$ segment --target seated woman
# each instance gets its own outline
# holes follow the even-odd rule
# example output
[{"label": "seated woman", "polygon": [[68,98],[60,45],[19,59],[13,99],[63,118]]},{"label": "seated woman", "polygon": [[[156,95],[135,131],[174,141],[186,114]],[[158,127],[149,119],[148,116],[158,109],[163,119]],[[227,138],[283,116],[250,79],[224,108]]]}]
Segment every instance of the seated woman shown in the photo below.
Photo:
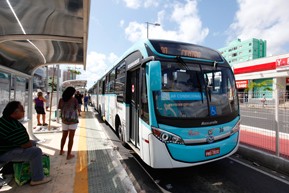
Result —
[{"label": "seated woman", "polygon": [[51,181],[51,177],[45,177],[44,175],[42,163],[42,150],[38,147],[36,147],[36,142],[29,139],[29,136],[25,128],[22,123],[18,121],[24,117],[24,108],[19,101],[11,101],[6,106],[3,111],[3,115],[0,119],[0,162],[29,162],[32,175],[30,185],[38,185],[46,183]]}]

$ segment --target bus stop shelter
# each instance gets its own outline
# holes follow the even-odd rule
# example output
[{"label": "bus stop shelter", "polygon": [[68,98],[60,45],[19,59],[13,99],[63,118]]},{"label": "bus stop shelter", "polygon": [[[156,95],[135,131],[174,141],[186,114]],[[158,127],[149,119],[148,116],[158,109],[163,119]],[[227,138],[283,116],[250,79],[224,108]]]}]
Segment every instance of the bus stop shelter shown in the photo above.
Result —
[{"label": "bus stop shelter", "polygon": [[61,87],[63,88],[61,89],[64,89],[70,86],[74,87],[77,90],[85,91],[85,88],[87,84],[87,80],[68,80],[63,82]]},{"label": "bus stop shelter", "polygon": [[0,15],[1,19],[0,26],[0,91],[1,95],[0,104],[0,110],[3,111],[3,107],[11,100],[20,100],[25,106],[25,110],[27,111],[28,129],[29,134],[33,137],[32,123],[33,97],[33,77],[36,70],[42,66],[68,64],[79,65],[83,65],[85,70],[86,64],[87,46],[90,6],[90,0],[2,0],[0,3]]}]

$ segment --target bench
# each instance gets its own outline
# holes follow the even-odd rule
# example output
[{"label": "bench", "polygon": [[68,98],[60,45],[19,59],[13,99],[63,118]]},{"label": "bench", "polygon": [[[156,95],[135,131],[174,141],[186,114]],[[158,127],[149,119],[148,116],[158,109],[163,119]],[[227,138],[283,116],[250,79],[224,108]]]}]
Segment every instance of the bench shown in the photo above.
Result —
[{"label": "bench", "polygon": [[0,162],[0,189],[4,186],[9,184],[13,178],[13,163],[15,162]]},{"label": "bench", "polygon": [[6,183],[5,178],[2,172],[2,171],[4,167],[8,162],[0,162],[0,188],[2,188]]}]

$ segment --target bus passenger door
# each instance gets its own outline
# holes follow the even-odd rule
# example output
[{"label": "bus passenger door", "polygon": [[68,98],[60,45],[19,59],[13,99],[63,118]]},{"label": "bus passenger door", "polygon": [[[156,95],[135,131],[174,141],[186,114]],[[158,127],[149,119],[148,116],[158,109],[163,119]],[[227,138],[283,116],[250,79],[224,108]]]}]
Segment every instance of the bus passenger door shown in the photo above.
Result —
[{"label": "bus passenger door", "polygon": [[139,147],[139,109],[139,84],[140,84],[139,77],[139,69],[137,69],[137,70],[129,72],[128,75],[128,79],[130,83],[131,84],[128,84],[129,87],[128,92],[129,92],[127,96],[131,96],[130,99],[130,117],[129,115],[130,123],[130,128],[129,130],[130,140],[135,146]]}]

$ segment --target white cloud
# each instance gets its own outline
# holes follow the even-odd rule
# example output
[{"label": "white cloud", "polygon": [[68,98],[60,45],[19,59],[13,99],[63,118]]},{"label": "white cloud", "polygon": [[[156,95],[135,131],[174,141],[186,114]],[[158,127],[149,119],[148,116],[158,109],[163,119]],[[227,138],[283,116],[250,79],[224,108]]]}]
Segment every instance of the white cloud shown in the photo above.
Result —
[{"label": "white cloud", "polygon": [[116,54],[112,53],[110,53],[108,57],[109,64],[110,63],[115,63],[119,58]]},{"label": "white cloud", "polygon": [[120,27],[123,27],[125,23],[124,19],[123,21],[122,19],[120,22]]},{"label": "white cloud", "polygon": [[135,9],[137,9],[143,6],[143,7],[147,8],[152,7],[157,7],[159,4],[157,0],[143,0],[145,1],[141,0],[123,0],[128,8]]},{"label": "white cloud", "polygon": [[128,8],[137,9],[141,6],[141,0],[123,0]]},{"label": "white cloud", "polygon": [[[157,20],[156,22],[161,24],[161,26],[154,26],[150,25],[148,26],[149,30],[149,38],[154,39],[167,39],[172,40],[189,42],[196,43],[202,43],[207,36],[209,32],[209,28],[203,28],[201,20],[199,17],[197,7],[197,0],[188,0],[183,3],[178,2],[174,2],[169,6],[165,6],[164,10],[159,11]],[[126,36],[129,41],[134,42],[140,39],[146,38],[147,34],[147,27],[145,23],[130,22],[125,29]],[[165,17],[170,18],[172,22],[176,24],[176,28],[171,30],[165,29],[164,19]],[[172,10],[168,9],[172,7]]]},{"label": "white cloud", "polygon": [[146,8],[153,7],[158,7],[159,4],[157,0],[146,0],[144,3],[144,7]]},{"label": "white cloud", "polygon": [[146,28],[145,24],[141,24],[136,22],[129,22],[128,26],[125,29],[125,31],[126,37],[129,41],[134,42],[140,39],[142,39],[146,37]]},{"label": "white cloud", "polygon": [[89,52],[87,58],[87,62],[86,71],[82,71],[81,75],[78,75],[77,78],[78,80],[84,79],[88,81],[87,86],[88,89],[92,87],[95,82],[104,75],[104,74],[113,64],[118,58],[114,53],[110,53],[107,57],[105,54],[103,54],[95,52]]},{"label": "white cloud", "polygon": [[284,53],[284,46],[289,43],[289,16],[288,12],[289,2],[288,0],[266,0],[268,1],[258,0],[253,1],[249,0],[238,0],[239,5],[239,9],[236,14],[234,23],[230,26],[228,42],[234,39],[239,38],[242,40],[246,40],[252,38],[267,40],[267,56],[272,55]]}]

